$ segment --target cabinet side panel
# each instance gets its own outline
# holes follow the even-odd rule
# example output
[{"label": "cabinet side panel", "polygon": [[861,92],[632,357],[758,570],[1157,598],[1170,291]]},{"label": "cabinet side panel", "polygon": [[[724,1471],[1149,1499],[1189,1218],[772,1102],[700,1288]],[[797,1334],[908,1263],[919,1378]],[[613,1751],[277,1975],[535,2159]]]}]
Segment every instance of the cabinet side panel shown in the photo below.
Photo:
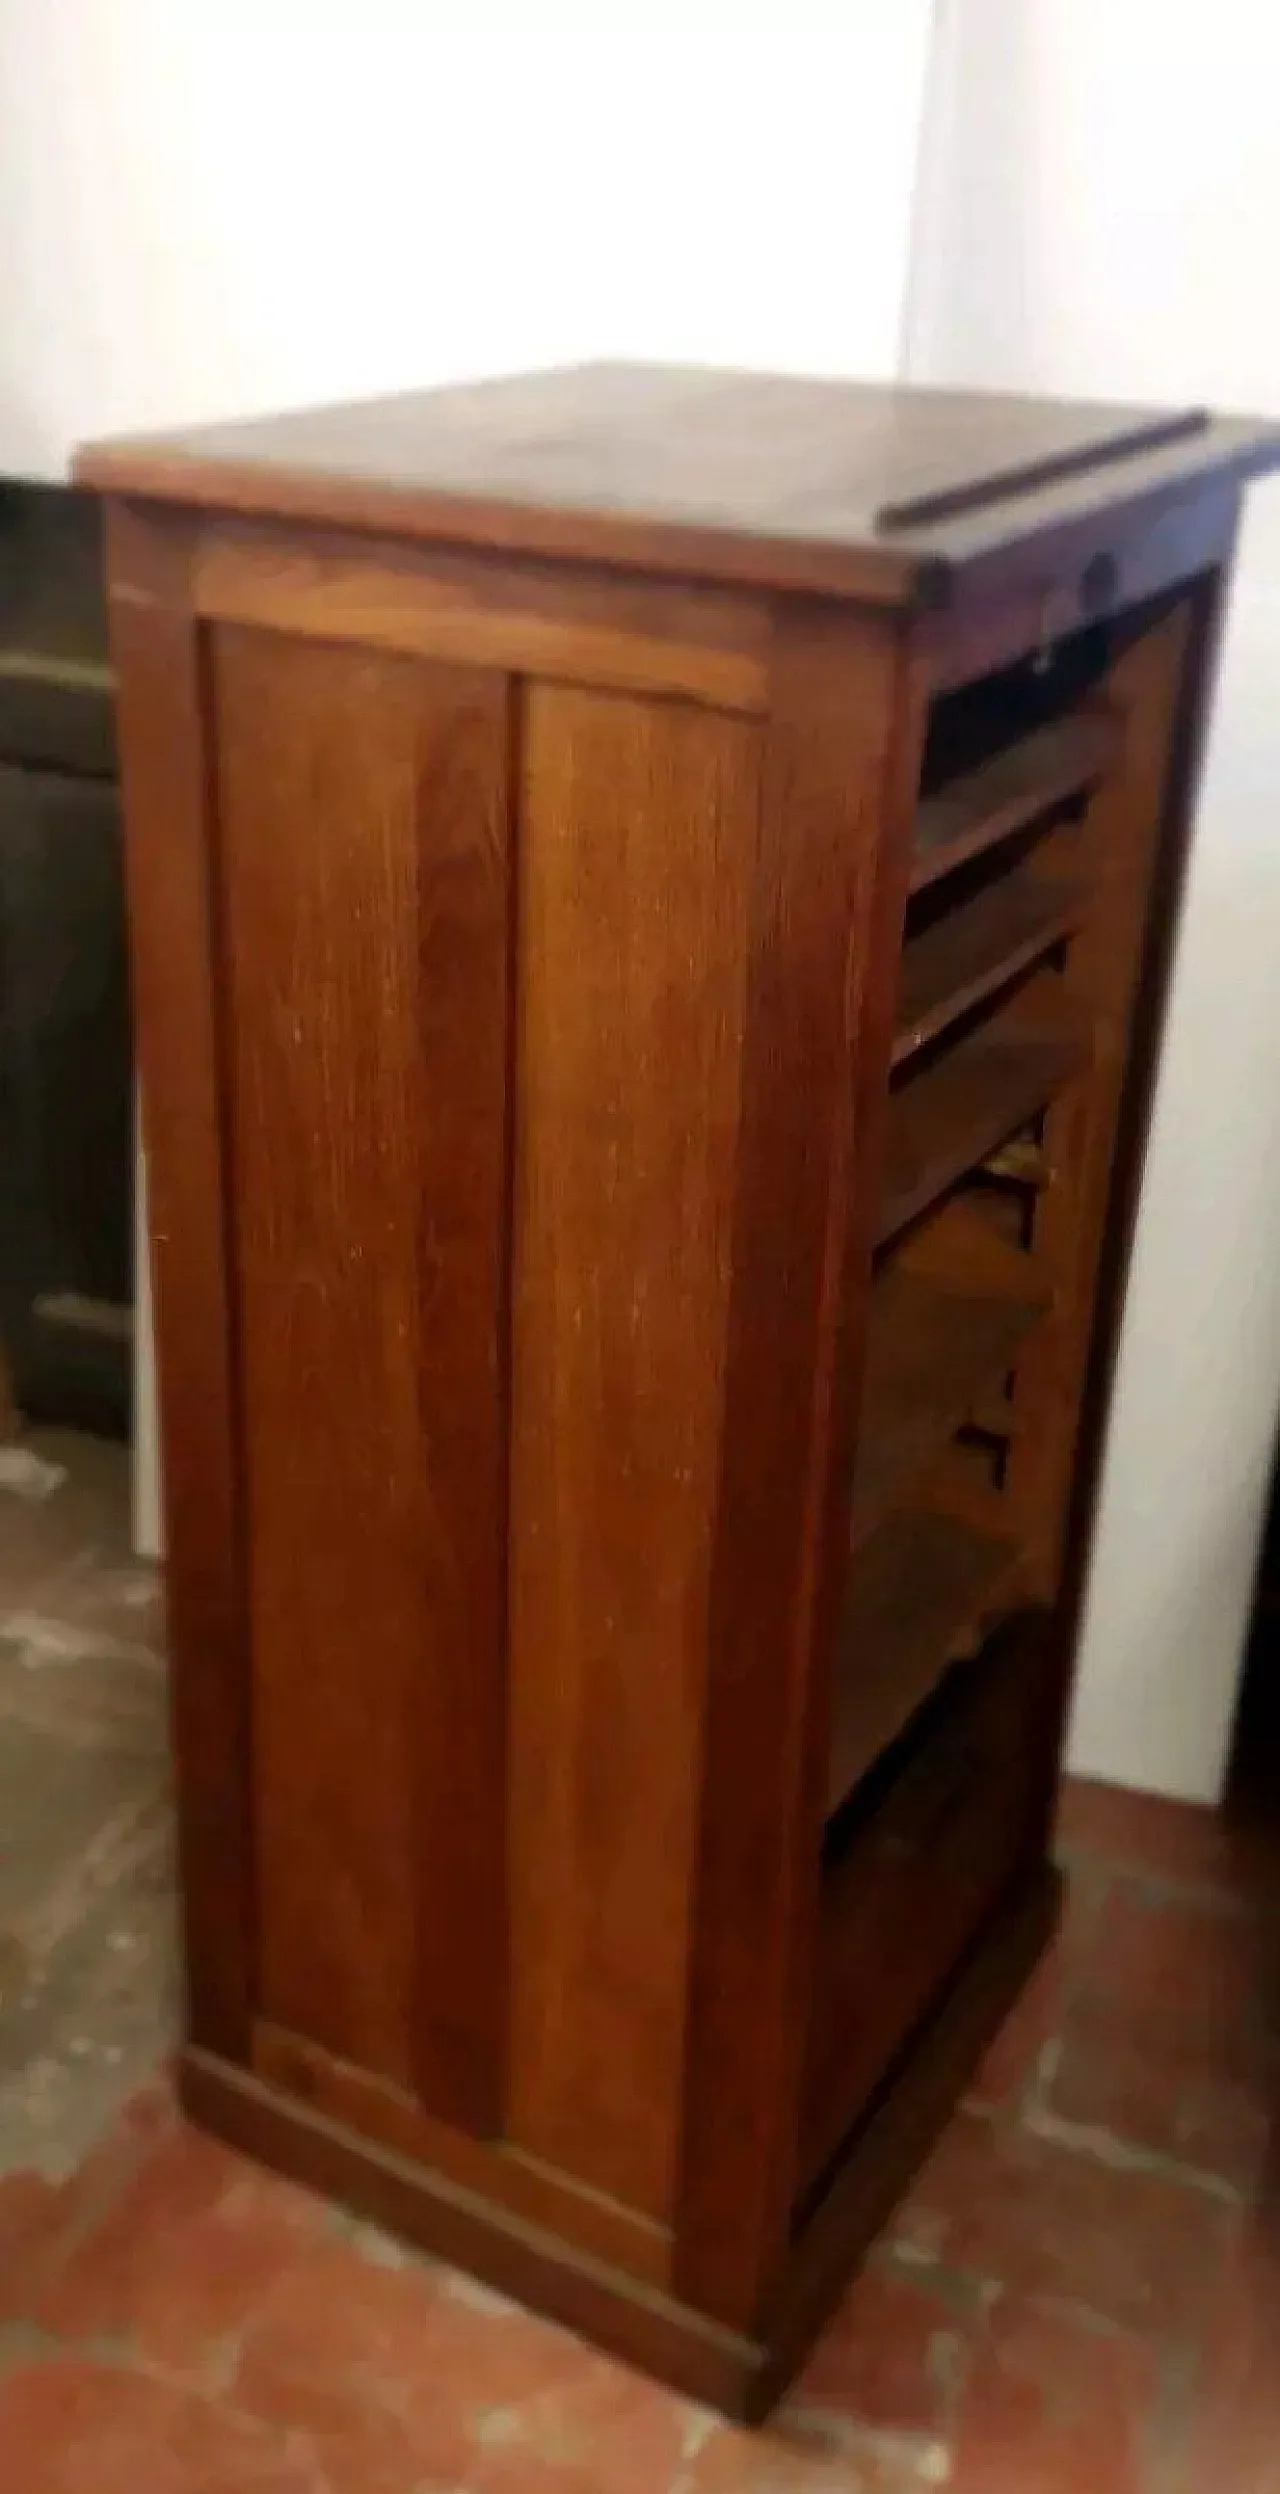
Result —
[{"label": "cabinet side panel", "polygon": [[521,2147],[662,2222],[670,2217],[675,2183],[710,1563],[716,1505],[748,908],[757,829],[758,730],[713,712],[533,685],[526,700],[522,829],[512,1459],[512,1987],[511,2134]]},{"label": "cabinet side panel", "polygon": [[165,1503],[166,1585],[189,2026],[194,2043],[234,2060],[248,2057],[253,1983],[254,1909],[249,1780],[249,1692],[236,1447],[231,1316],[224,1203],[224,1156],[215,923],[209,861],[209,736],[197,627],[186,607],[182,530],[112,507],[107,530],[112,650],[117,675],[134,1003],[149,1170],[149,1204]]},{"label": "cabinet side panel", "polygon": [[755,2326],[766,2284],[785,2256],[795,2179],[801,2041],[807,2021],[826,1785],[835,1630],[847,1566],[850,1486],[886,1089],[923,714],[921,673],[906,643],[887,625],[852,611],[797,600],[779,606],[772,663],[734,1209],[723,1466],[710,1614],[710,1655],[676,2286],[688,2301],[736,2325]]},{"label": "cabinet side panel", "polygon": [[503,1972],[502,1716],[508,1007],[507,688],[502,677],[226,626],[211,643],[220,753],[218,803],[231,1021],[232,1123],[242,1340],[261,1932],[260,2003],[267,2016],[419,2095],[431,2109],[471,2128],[492,2128],[500,2117]]}]

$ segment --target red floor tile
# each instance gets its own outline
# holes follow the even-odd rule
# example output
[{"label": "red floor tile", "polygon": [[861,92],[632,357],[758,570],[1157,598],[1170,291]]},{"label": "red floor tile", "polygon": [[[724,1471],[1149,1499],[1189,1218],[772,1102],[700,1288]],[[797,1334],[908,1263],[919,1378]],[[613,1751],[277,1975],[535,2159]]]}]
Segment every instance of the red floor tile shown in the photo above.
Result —
[{"label": "red floor tile", "polygon": [[1116,1878],[1104,1901],[1071,1989],[1047,2100],[1050,2111],[1065,2122],[1107,2131],[1120,2140],[1194,2167],[1244,2191],[1253,2188],[1264,2160],[1280,2059],[1258,2011],[1268,1988],[1262,1977],[1262,1935],[1256,1920],[1237,1905],[1201,1896],[1171,1895]]},{"label": "red floor tile", "polygon": [[1225,2037],[1229,2042],[1253,2017],[1261,1961],[1259,1935],[1253,1917],[1238,1907],[1208,1898],[1169,1895],[1117,1878],[1102,1901],[1082,1974],[1091,1994],[1123,2009],[1131,2025],[1149,2031],[1157,2043],[1169,2036],[1188,2037],[1208,2047]]},{"label": "red floor tile", "polygon": [[1189,2433],[1178,2473],[1170,2479],[1180,2494],[1280,2494],[1280,2242],[1253,2216],[1242,2225],[1208,2329]]},{"label": "red floor tile", "polygon": [[1186,2165],[1220,2180],[1245,2196],[1253,2195],[1273,2153],[1277,2078],[1254,2071],[1225,2072],[1206,2060],[1205,2066],[1184,2075],[1177,2104],[1174,2154]]},{"label": "red floor tile", "polygon": [[945,2441],[963,2338],[978,2316],[976,2298],[968,2312],[959,2313],[924,2272],[907,2276],[874,2259],[853,2285],[809,2361],[793,2393],[792,2405],[806,2417],[833,2419],[850,2426]]},{"label": "red floor tile", "polygon": [[970,2112],[954,2120],[894,2225],[899,2242],[955,2268],[1029,2296],[1067,2299],[1102,2321],[1163,2338],[1194,2340],[1212,2301],[1224,2263],[1232,2213],[1206,2191],[1115,2163],[1023,2128],[1013,2130]]},{"label": "red floor tile", "polygon": [[73,2248],[113,2205],[158,2141],[172,2130],[176,2118],[167,2081],[160,2076],[128,2104],[110,2134],[73,2174],[56,2183],[30,2171],[0,2174],[0,2323],[32,2317],[55,2272]]},{"label": "red floor tile", "polygon": [[1090,1948],[1109,1879],[1086,1864],[1072,1872],[1066,1881],[1059,1929],[981,2063],[968,2092],[967,2101],[978,2110],[1017,2109],[1038,2092],[1047,2049],[1059,2036],[1067,2001],[1074,1986],[1077,1969]]},{"label": "red floor tile", "polygon": [[163,2084],[140,2097],[102,2148],[67,2183],[0,2177],[0,2320],[36,2321],[62,2340],[63,2354],[36,2360],[14,2339],[0,2384],[0,2494],[457,2494],[919,2494],[950,2465],[953,2494],[1280,2494],[1280,2242],[1218,2190],[1151,2168],[1152,2150],[1252,2196],[1280,2089],[1280,1972],[1269,1959],[1280,1918],[1249,1889],[1264,1861],[1202,1813],[1077,1786],[1064,1800],[1064,1838],[1073,1868],[1064,1935],[989,2053],[971,2097],[891,2230],[899,2251],[872,2257],[772,2430],[741,2433],[442,2269],[368,2258],[318,2204],[178,2124]]},{"label": "red floor tile", "polygon": [[63,2229],[63,2193],[42,2176],[24,2171],[0,2176],[0,2326],[27,2313],[38,2279],[42,2279],[51,2244],[56,2242]]},{"label": "red floor tile", "polygon": [[687,2447],[702,2430],[702,2419],[689,2405],[639,2375],[598,2355],[558,2368],[558,2377],[522,2405],[495,2409],[488,2404],[465,2475],[467,2494],[663,2494],[677,2482]]},{"label": "red floor tile", "polygon": [[321,2205],[185,2125],[161,2142],[63,2263],[33,2307],[41,2326],[69,2340],[127,2336],[145,2360],[182,2377],[215,2379],[224,2364],[223,2340],[239,2335],[283,2275],[300,2264],[325,2220]]},{"label": "red floor tile", "polygon": [[537,2421],[549,2403],[589,2394],[597,2385],[599,2360],[578,2340],[445,2272],[413,2264],[397,2270],[369,2264],[349,2244],[319,2243],[277,2282],[247,2326],[230,2388],[238,2407],[265,2422],[301,2430],[321,2455],[354,2443],[369,2418],[382,2418],[384,2442],[399,2437],[421,2472],[452,2482],[508,2444],[537,2445]]},{"label": "red floor tile", "polygon": [[[959,2406],[949,2494],[1146,2494],[1160,2380],[1155,2351],[1138,2339],[1085,2325],[1076,2315],[1015,2298],[1002,2298],[992,2310],[988,2332],[977,2347]],[[1214,2486],[1212,2494],[1237,2494],[1223,2482]]]},{"label": "red floor tile", "polygon": [[1080,1778],[1068,1778],[1063,1785],[1058,1814],[1058,1847],[1069,1857],[1085,1857],[1098,1865],[1209,1890],[1223,1896],[1252,1892],[1268,1862],[1271,1847],[1212,1810]]},{"label": "red floor tile", "polygon": [[242,2494],[338,2494],[338,2488],[322,2489],[305,2459],[284,2451],[278,2440],[202,2398],[128,2370],[70,2358],[25,2364],[0,2379],[0,2438],[5,2484],[17,2494]]},{"label": "red floor tile", "polygon": [[1069,2125],[1104,2132],[1120,2142],[1170,2160],[1245,2194],[1252,2190],[1263,2168],[1270,2134],[1269,2083],[1242,2060],[1232,2069],[1226,2055],[1171,2038],[1161,2049],[1147,2037],[1130,2033],[1113,2013],[1082,2002],[1066,2022],[1057,2066],[1045,2097],[1050,2113]]},{"label": "red floor tile", "polygon": [[986,2053],[968,2090],[967,2101],[973,2108],[990,2111],[1015,2107],[1026,2100],[1036,2085],[1045,2049],[1057,2035],[1063,2008],[1064,1961],[1061,1943],[1056,1943],[1042,1961]]},{"label": "red floor tile", "polygon": [[679,2476],[678,2494],[921,2494],[937,2478],[921,2474],[908,2455],[871,2445],[827,2451],[806,2446],[774,2428],[749,2433],[718,2423]]}]

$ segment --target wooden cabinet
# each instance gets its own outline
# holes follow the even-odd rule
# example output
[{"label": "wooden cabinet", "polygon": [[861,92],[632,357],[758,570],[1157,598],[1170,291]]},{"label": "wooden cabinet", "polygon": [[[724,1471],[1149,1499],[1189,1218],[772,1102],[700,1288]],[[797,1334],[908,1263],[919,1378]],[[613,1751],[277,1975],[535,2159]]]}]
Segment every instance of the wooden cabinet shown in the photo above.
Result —
[{"label": "wooden cabinet", "polygon": [[1197,747],[1241,484],[1276,452],[1250,425],[678,371],[605,368],[93,450],[80,470],[106,497],[154,1219],[189,1992],[184,2097],[196,2117],[706,2397],[749,2416],[768,2406],[945,2114],[1052,1925],[1051,1808],[1109,1359]]}]

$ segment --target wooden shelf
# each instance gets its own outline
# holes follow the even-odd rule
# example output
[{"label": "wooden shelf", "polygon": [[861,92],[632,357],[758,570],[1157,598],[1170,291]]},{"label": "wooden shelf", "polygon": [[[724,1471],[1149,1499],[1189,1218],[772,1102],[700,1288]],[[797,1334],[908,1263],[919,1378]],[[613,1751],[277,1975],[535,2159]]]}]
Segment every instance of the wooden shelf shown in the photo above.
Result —
[{"label": "wooden shelf", "polygon": [[956,1518],[924,1508],[892,1514],[864,1545],[852,1562],[843,1620],[833,1712],[827,1796],[828,1816],[834,1812],[934,1690],[951,1662],[970,1652],[1002,1609],[1009,1608],[1021,1559],[1015,1543],[981,1534]]},{"label": "wooden shelf", "polygon": [[0,643],[0,681],[13,684],[21,683],[113,699],[116,689],[114,672],[107,657],[53,649],[17,647]]},{"label": "wooden shelf", "polygon": [[1078,925],[1084,902],[1083,887],[1077,882],[1027,866],[987,886],[908,938],[903,950],[897,1026],[891,1062],[897,1068],[965,1012],[1040,959]]},{"label": "wooden shelf", "polygon": [[860,1543],[935,1452],[941,1449],[985,1397],[991,1397],[1025,1337],[1047,1308],[1047,1296],[1029,1256],[999,1240],[973,1212],[951,1204],[879,1274],[872,1295],[852,1506],[852,1539]]},{"label": "wooden shelf", "polygon": [[1049,1172],[1041,1146],[1029,1138],[1015,1136],[989,1155],[983,1163],[983,1174],[992,1179],[1038,1190],[1048,1184]]},{"label": "wooden shelf", "polygon": [[1086,793],[1099,779],[1117,750],[1118,728],[1106,711],[1096,708],[1037,730],[1016,745],[922,800],[917,810],[911,891],[919,891],[964,862],[1031,825],[1049,809]]},{"label": "wooden shelf", "polygon": [[114,677],[107,659],[70,649],[17,646],[0,642],[0,758],[19,767],[47,768],[100,778],[115,775]]},{"label": "wooden shelf", "polygon": [[1084,1064],[1087,1051],[1077,1034],[1051,1036],[1014,1030],[1005,1017],[979,1027],[903,1083],[891,1098],[882,1197],[876,1243],[881,1246],[1046,1104],[1057,1088]]}]

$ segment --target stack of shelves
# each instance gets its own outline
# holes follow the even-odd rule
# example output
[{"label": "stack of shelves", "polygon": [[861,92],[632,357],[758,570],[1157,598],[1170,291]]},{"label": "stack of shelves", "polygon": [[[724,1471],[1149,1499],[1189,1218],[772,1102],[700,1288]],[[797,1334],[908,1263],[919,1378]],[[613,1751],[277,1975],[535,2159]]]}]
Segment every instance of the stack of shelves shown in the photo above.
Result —
[{"label": "stack of shelves", "polygon": [[[849,1559],[833,1688],[818,1964],[801,2144],[802,2173],[816,2177],[839,2147],[852,2104],[864,2102],[1007,1869],[1015,1795],[1041,1701],[1024,1636],[1001,1655],[1000,1626],[1035,1614],[1034,1506],[1019,1494],[1010,1456],[1024,1420],[1023,1369],[1053,1327],[1063,1288],[1061,1243],[1072,1224],[1045,1218],[1050,1199],[1080,1180],[1071,1158],[1048,1147],[1057,1106],[1090,1080],[1097,1036],[1078,962],[1099,902],[1098,849],[1089,836],[1090,809],[1118,754],[1118,727],[1098,684],[1045,718],[1053,693],[1026,669],[942,699],[926,746],[904,922],[851,1499]],[[888,2003],[883,2021],[866,2019],[869,1998]]]},{"label": "stack of shelves", "polygon": [[[827,1805],[838,1812],[885,1750],[906,1731],[947,1670],[1023,1593],[1022,1540],[996,1492],[981,1509],[948,1460],[967,1437],[1002,1442],[1013,1436],[1018,1355],[1052,1311],[1055,1277],[1037,1243],[1036,1203],[1046,1177],[1040,1140],[1045,1112],[1090,1062],[1091,1032],[1070,975],[1072,946],[1091,909],[1090,878],[1081,856],[1080,822],[1116,748],[1115,725],[1100,700],[1038,727],[930,789],[918,803],[890,1073],[891,1085],[852,1503],[851,1556],[834,1703]],[[985,685],[965,703],[956,696],[934,745],[955,744],[957,719],[987,698]]]}]

